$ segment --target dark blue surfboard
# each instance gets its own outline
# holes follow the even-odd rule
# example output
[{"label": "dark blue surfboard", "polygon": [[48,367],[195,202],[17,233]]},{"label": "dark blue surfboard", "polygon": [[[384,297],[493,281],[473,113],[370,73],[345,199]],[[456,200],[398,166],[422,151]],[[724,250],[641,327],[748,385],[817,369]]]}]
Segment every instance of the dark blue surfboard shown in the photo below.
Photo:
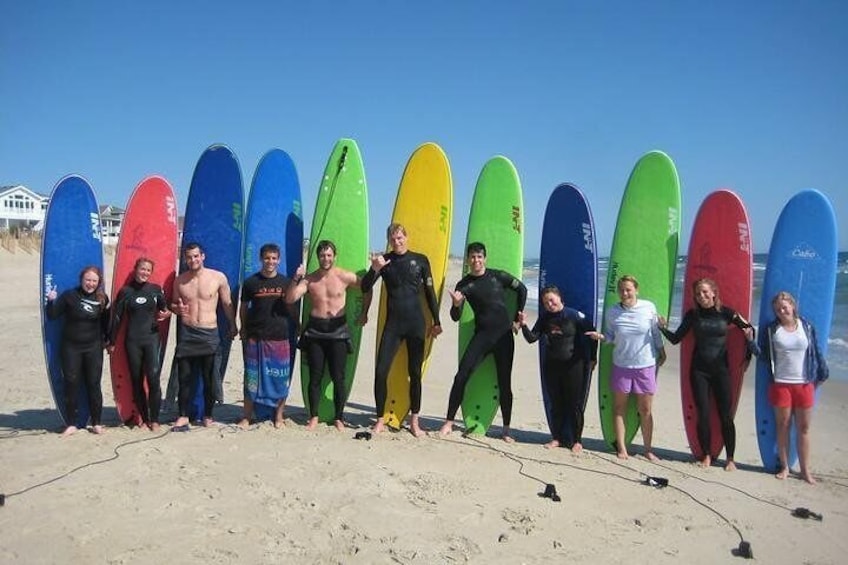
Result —
[{"label": "dark blue surfboard", "polygon": [[[303,261],[303,225],[300,187],[295,164],[285,151],[273,148],[263,156],[254,174],[245,212],[244,229],[243,280],[261,270],[262,264],[259,255],[260,247],[266,243],[276,243],[281,249],[279,272],[290,278],[294,276],[296,269]],[[259,394],[254,404],[254,412],[257,419],[261,420],[273,418],[276,401],[263,393],[263,389],[269,392],[279,388],[272,382],[263,382],[260,375]],[[297,324],[294,318],[289,327],[290,363],[288,370],[293,371],[297,340]]]},{"label": "dark blue surfboard", "polygon": [[[241,271],[243,206],[244,194],[240,165],[234,153],[225,145],[215,144],[205,150],[195,168],[191,183],[185,212],[180,254],[180,273],[186,269],[183,258],[185,246],[192,242],[199,243],[205,255],[204,266],[223,272],[227,279],[231,290],[233,307],[237,309]],[[218,312],[218,326],[221,342],[215,362],[216,396],[218,402],[223,402],[223,380],[227,366],[232,342],[228,337],[229,324],[220,306]],[[202,379],[198,379],[198,385],[193,396],[191,420],[203,418],[203,388]],[[178,388],[176,371],[172,370],[167,396],[171,402],[175,399]],[[179,340],[181,328],[177,323],[177,339]]]},{"label": "dark blue surfboard", "polygon": [[[834,302],[837,266],[838,240],[836,218],[831,204],[825,195],[816,190],[804,190],[792,197],[783,208],[775,227],[769,251],[760,304],[758,335],[763,335],[768,325],[775,317],[771,304],[773,298],[779,291],[789,291],[798,302],[798,313],[814,325],[822,352],[826,355]],[[773,472],[780,466],[777,452],[774,410],[767,397],[770,380],[768,368],[762,360],[758,360],[756,370],[755,411],[758,445],[764,468]],[[793,424],[790,442],[790,466],[794,466],[797,460]]]},{"label": "dark blue surfboard", "polygon": [[[574,185],[566,183],[556,187],[549,198],[544,219],[541,241],[539,275],[539,313],[543,311],[541,292],[543,288],[553,285],[559,288],[565,306],[582,312],[593,325],[597,325],[598,293],[598,277],[597,254],[594,223],[589,204],[583,193]],[[545,383],[543,359],[545,354],[544,344],[540,342],[540,374],[542,378],[542,393],[547,420],[552,432],[551,407]],[[591,381],[591,366],[586,366],[582,390],[582,407],[585,412]],[[570,445],[576,439],[572,437],[573,415],[567,414],[562,433],[566,444]]]},{"label": "dark blue surfboard", "polygon": [[59,353],[63,320],[49,320],[45,312],[46,296],[53,289],[59,294],[80,285],[79,276],[82,269],[89,265],[97,266],[103,273],[102,235],[99,211],[95,195],[89,183],[80,176],[69,175],[59,181],[52,192],[46,214],[42,236],[40,282],[40,290],[42,299],[41,322],[45,358],[51,391],[63,424],[84,428],[89,419],[90,413],[84,384],[79,390],[77,418],[75,422],[68,422],[64,397],[64,382]]}]

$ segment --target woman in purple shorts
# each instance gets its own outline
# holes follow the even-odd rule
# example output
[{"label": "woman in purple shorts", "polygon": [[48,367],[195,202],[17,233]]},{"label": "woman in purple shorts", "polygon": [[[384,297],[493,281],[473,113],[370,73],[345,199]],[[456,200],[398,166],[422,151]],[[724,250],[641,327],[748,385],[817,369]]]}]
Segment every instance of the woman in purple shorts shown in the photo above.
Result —
[{"label": "woman in purple shorts", "polygon": [[644,446],[644,456],[652,461],[657,459],[652,450],[652,433],[653,429],[652,404],[657,385],[655,370],[665,362],[666,356],[658,323],[658,315],[655,305],[650,301],[638,299],[638,281],[632,275],[624,275],[618,281],[617,286],[620,302],[608,310],[604,323],[604,332],[587,332],[588,337],[601,341],[607,341],[613,344],[613,367],[611,377],[611,388],[614,394],[614,420],[617,456],[625,460],[628,456],[625,438],[624,416],[630,394],[636,395]]}]

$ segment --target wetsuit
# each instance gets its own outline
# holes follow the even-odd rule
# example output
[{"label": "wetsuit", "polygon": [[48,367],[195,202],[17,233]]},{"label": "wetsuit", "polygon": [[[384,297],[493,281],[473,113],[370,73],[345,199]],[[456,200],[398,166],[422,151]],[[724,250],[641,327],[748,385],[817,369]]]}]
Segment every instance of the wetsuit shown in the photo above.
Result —
[{"label": "wetsuit", "polygon": [[450,312],[452,320],[459,321],[465,301],[472,307],[475,317],[475,327],[474,334],[463,354],[451,389],[447,414],[447,420],[453,420],[462,402],[466,385],[473,371],[483,360],[487,354],[492,353],[496,367],[500,405],[504,427],[510,425],[512,404],[511,375],[514,350],[514,342],[511,330],[511,321],[506,302],[506,289],[517,293],[517,310],[522,311],[526,302],[527,290],[525,285],[518,279],[506,272],[494,269],[487,269],[481,276],[466,275],[457,284],[455,290],[463,294],[466,300],[458,307],[453,305]]},{"label": "wetsuit", "polygon": [[678,329],[674,332],[664,328],[659,329],[672,344],[678,344],[691,329],[694,336],[694,346],[690,370],[690,378],[693,396],[698,414],[697,425],[698,438],[704,455],[710,455],[710,391],[712,391],[721,424],[722,434],[728,459],[734,459],[736,434],[732,414],[732,396],[727,348],[726,343],[729,324],[734,324],[742,330],[752,326],[733,310],[724,306],[719,309],[713,308],[705,309],[697,306],[686,312]]},{"label": "wetsuit", "polygon": [[410,383],[410,407],[412,414],[419,414],[421,404],[421,382],[424,357],[426,325],[420,299],[420,293],[423,286],[428,307],[432,316],[434,326],[440,325],[437,299],[428,258],[422,254],[409,251],[402,254],[391,252],[383,255],[388,262],[378,273],[371,268],[363,279],[361,285],[363,294],[371,291],[378,277],[383,277],[383,287],[387,295],[387,311],[376,362],[374,390],[377,415],[381,417],[386,412],[387,381],[392,362],[402,342],[406,341],[408,358],[408,371]]},{"label": "wetsuit", "polygon": [[107,340],[108,320],[108,296],[102,305],[94,293],[86,293],[78,287],[64,292],[55,300],[47,302],[46,309],[47,316],[51,319],[64,318],[60,351],[63,376],[67,419],[68,425],[76,425],[78,389],[81,380],[86,392],[90,411],[91,425],[96,426],[101,424],[103,400],[101,389],[104,344]]},{"label": "wetsuit", "polygon": [[245,368],[244,389],[245,397],[255,402],[271,406],[288,397],[291,378],[291,351],[289,345],[290,326],[293,322],[290,313],[289,307],[285,302],[285,291],[291,281],[279,273],[272,277],[267,277],[259,272],[247,278],[242,285],[241,300],[246,313],[243,329],[243,343]]},{"label": "wetsuit", "polygon": [[321,382],[325,367],[329,366],[329,374],[334,387],[334,420],[342,421],[346,397],[345,386],[345,366],[351,343],[345,315],[332,318],[322,318],[310,317],[301,339],[301,346],[305,349],[309,371],[308,396],[310,417],[317,417],[321,392]]},{"label": "wetsuit", "polygon": [[[127,316],[127,330],[124,343],[126,352],[135,404],[145,424],[158,423],[161,403],[160,373],[161,369],[161,344],[157,317],[159,311],[167,310],[167,305],[162,288],[154,283],[133,281],[121,289],[114,305],[114,315],[110,336],[110,343],[115,342],[123,317]],[[148,394],[144,392],[145,374],[147,378]]]},{"label": "wetsuit", "polygon": [[[584,425],[584,414],[587,386],[587,364],[597,360],[597,342],[588,338],[583,334],[596,330],[583,313],[570,308],[565,307],[557,313],[543,310],[532,329],[522,326],[522,332],[526,340],[531,343],[541,339],[544,346],[543,369],[542,373],[550,405],[552,437],[556,440],[570,448],[577,442],[582,443],[582,433]],[[563,437],[563,429],[567,413],[571,418],[570,437]]]}]

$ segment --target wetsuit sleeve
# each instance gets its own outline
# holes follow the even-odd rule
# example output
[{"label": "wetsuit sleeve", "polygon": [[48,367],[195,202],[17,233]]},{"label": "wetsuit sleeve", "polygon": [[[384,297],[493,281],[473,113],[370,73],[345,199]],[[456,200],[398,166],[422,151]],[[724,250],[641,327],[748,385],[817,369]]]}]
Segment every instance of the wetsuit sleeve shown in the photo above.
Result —
[{"label": "wetsuit sleeve", "polygon": [[540,323],[542,318],[539,317],[534,324],[532,329],[530,329],[525,325],[521,326],[522,333],[526,341],[531,344],[539,340],[541,336]]},{"label": "wetsuit sleeve", "polygon": [[694,310],[690,309],[685,313],[684,317],[676,331],[672,332],[666,328],[659,327],[660,332],[674,345],[677,345],[683,339],[690,329],[692,325],[693,318],[695,314]]},{"label": "wetsuit sleeve", "polygon": [[[467,297],[459,306],[451,305],[450,313],[451,319],[455,322],[459,321],[461,316],[463,306],[467,300]],[[457,283],[455,287],[455,291],[465,294],[465,290],[464,278]]]},{"label": "wetsuit sleeve", "polygon": [[439,305],[434,286],[432,273],[428,259],[422,255],[422,263],[424,266],[423,273],[423,279],[425,296],[432,316],[434,325],[440,325],[439,310]]},{"label": "wetsuit sleeve", "polygon": [[725,318],[731,323],[735,325],[740,329],[753,328],[752,324],[744,318],[737,312],[726,307],[723,307]]},{"label": "wetsuit sleeve", "polygon": [[46,303],[46,313],[49,319],[54,320],[64,315],[67,307],[68,297],[68,293],[64,292],[54,300],[51,300]]},{"label": "wetsuit sleeve", "polygon": [[126,307],[126,300],[129,293],[127,288],[125,287],[120,291],[113,307],[113,315],[109,330],[109,342],[114,344],[119,330]]},{"label": "wetsuit sleeve", "polygon": [[112,343],[110,340],[109,330],[111,314],[111,309],[108,296],[104,296],[104,302],[102,307],[103,309],[101,313],[101,329],[102,341],[105,343]]},{"label": "wetsuit sleeve", "polygon": [[168,305],[164,295],[164,290],[160,287],[156,287],[155,298],[156,300],[157,310],[161,311],[168,310]]}]

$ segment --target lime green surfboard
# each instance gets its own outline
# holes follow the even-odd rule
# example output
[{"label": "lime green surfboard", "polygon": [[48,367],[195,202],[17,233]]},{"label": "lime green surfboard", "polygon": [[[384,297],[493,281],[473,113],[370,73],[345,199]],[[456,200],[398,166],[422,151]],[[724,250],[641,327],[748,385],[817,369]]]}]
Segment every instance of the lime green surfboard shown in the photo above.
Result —
[{"label": "lime green surfboard", "polygon": [[[617,280],[625,274],[634,275],[639,282],[639,298],[653,302],[661,316],[668,317],[671,305],[680,231],[681,201],[679,180],[674,164],[665,152],[653,151],[643,156],[636,164],[629,178],[620,207],[609,260],[607,281],[604,291],[604,323],[609,309],[618,302]],[[612,345],[603,342],[600,348],[598,389],[602,432],[606,443],[615,447],[613,407],[614,401],[610,383],[612,368]],[[639,427],[639,420],[635,396],[631,396],[625,418],[626,444],[630,445]]]},{"label": "lime green surfboard", "polygon": [[[369,249],[368,244],[369,222],[367,188],[362,158],[356,142],[351,139],[340,139],[335,145],[330,156],[321,181],[311,228],[306,272],[312,272],[319,267],[315,251],[318,242],[325,239],[333,241],[337,249],[336,266],[363,276],[367,270]],[[353,352],[348,355],[345,369],[346,401],[352,387],[358,358],[362,327],[355,323],[362,309],[362,294],[359,288],[349,288],[346,297],[346,317],[352,338]],[[322,393],[319,402],[318,414],[320,422],[331,422],[334,416],[333,397],[334,388],[329,376],[329,371],[325,368],[321,386]],[[301,383],[305,405],[309,410],[308,389],[310,371],[305,358],[301,355]],[[303,306],[303,324],[307,322],[312,306],[307,294]]]},{"label": "lime green surfboard", "polygon": [[[507,272],[520,279],[523,271],[523,252],[524,238],[522,190],[517,172],[513,164],[505,157],[495,156],[485,164],[476,184],[468,224],[466,244],[479,241],[487,247],[487,267]],[[467,433],[484,434],[492,423],[499,406],[499,395],[494,359],[489,354],[472,374],[466,387],[462,404],[462,412]],[[461,357],[474,333],[474,311],[469,305],[463,308],[459,324],[459,356]],[[509,293],[508,305],[512,317],[517,307],[514,293]],[[466,264],[463,274],[468,270]]]}]

